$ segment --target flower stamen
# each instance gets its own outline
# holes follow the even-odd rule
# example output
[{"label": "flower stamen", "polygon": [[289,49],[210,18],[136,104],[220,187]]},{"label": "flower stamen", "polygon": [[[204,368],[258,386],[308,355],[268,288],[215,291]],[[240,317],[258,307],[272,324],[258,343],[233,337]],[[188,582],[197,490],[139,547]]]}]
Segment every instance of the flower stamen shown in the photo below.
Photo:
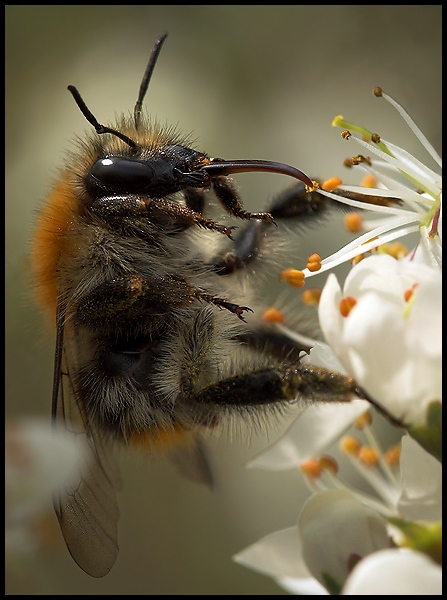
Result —
[{"label": "flower stamen", "polygon": [[[337,178],[333,177],[322,184],[318,192],[337,202],[359,209],[382,213],[383,218],[360,223],[360,219],[347,218],[347,228],[355,234],[368,229],[377,237],[376,241],[360,251],[358,247],[372,238],[363,235],[322,261],[318,273],[324,272],[352,259],[358,262],[358,255],[398,239],[419,231],[421,235],[420,241],[426,256],[434,266],[441,266],[441,243],[439,232],[440,209],[442,196],[442,176],[425,165],[404,149],[384,139],[381,135],[347,121],[339,114],[332,120],[332,125],[342,128],[342,137],[347,140],[353,140],[368,151],[366,155],[360,154],[344,161],[345,165],[351,167],[355,165],[366,172],[362,187],[337,184]],[[403,108],[379,87],[373,91],[379,97],[383,97],[399,112],[423,146],[440,166],[441,159]],[[307,278],[317,271],[308,266],[303,271]],[[368,155],[375,156],[374,165]]]}]

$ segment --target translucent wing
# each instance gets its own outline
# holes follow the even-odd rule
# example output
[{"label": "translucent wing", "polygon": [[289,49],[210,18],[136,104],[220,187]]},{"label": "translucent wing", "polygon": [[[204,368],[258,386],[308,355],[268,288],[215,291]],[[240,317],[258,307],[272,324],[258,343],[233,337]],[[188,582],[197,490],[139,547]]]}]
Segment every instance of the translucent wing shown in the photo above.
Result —
[{"label": "translucent wing", "polygon": [[79,468],[75,477],[68,479],[64,487],[56,493],[53,500],[54,506],[67,547],[74,560],[85,572],[94,577],[102,577],[109,572],[116,560],[119,549],[117,543],[117,526],[119,518],[116,490],[120,488],[120,479],[111,459],[111,443],[101,433],[88,416],[76,385],[78,341],[75,328],[65,321],[65,308],[60,301],[58,311],[52,410],[53,423],[60,431],[61,427],[67,436],[71,436],[80,446]]},{"label": "translucent wing", "polygon": [[174,463],[181,475],[196,483],[202,483],[212,488],[214,484],[214,476],[208,458],[204,443],[200,435],[197,433],[185,437],[181,444],[171,449],[169,453],[170,460]]}]

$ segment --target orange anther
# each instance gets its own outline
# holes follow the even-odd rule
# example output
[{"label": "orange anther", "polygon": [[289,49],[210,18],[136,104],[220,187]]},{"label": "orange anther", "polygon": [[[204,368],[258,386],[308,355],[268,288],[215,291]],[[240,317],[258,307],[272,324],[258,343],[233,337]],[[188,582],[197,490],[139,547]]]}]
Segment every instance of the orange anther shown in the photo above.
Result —
[{"label": "orange anther", "polygon": [[399,463],[401,451],[401,447],[400,443],[399,443],[387,449],[385,453],[385,459],[387,463],[391,466],[395,466]]},{"label": "orange anther", "polygon": [[313,253],[308,259],[307,267],[309,271],[314,272],[315,272],[321,269],[321,256],[317,253]]},{"label": "orange anther", "polygon": [[328,455],[324,455],[319,458],[320,465],[322,470],[327,470],[335,474],[338,472],[339,467],[337,461],[332,457]]},{"label": "orange anther", "polygon": [[365,465],[371,467],[377,465],[378,461],[378,456],[377,451],[373,448],[369,446],[361,446],[358,456],[359,461]]},{"label": "orange anther", "polygon": [[366,174],[363,178],[360,185],[363,187],[368,188],[376,188],[377,186],[377,180],[375,176],[371,174]]},{"label": "orange anther", "polygon": [[343,317],[347,317],[357,302],[355,298],[349,296],[345,298],[344,298],[340,301],[339,308],[340,312]]},{"label": "orange anther", "polygon": [[262,316],[262,320],[266,322],[270,322],[283,323],[284,321],[284,316],[281,311],[272,307],[266,310],[265,310]]},{"label": "orange anther", "polygon": [[320,290],[316,288],[311,288],[313,289],[308,289],[302,292],[302,299],[303,303],[309,306],[314,306],[318,305],[321,295],[321,290]]},{"label": "orange anther", "polygon": [[380,246],[381,252],[383,248],[386,253],[398,260],[404,258],[408,253],[408,248],[399,242],[395,242],[393,243],[385,244],[382,246]]},{"label": "orange anther", "polygon": [[356,438],[352,436],[344,436],[340,442],[340,450],[346,454],[350,455],[357,456],[360,450],[361,446],[360,442]]},{"label": "orange anther", "polygon": [[315,458],[310,458],[300,464],[300,468],[304,475],[312,479],[317,479],[320,475],[322,470],[320,460]]},{"label": "orange anther", "polygon": [[404,291],[404,298],[405,302],[408,302],[412,297],[416,288],[419,285],[416,283],[412,285],[412,287]]},{"label": "orange anther", "polygon": [[355,212],[351,212],[344,216],[344,225],[347,230],[352,233],[357,233],[362,231],[363,218],[359,213]]},{"label": "orange anther", "polygon": [[321,185],[321,189],[325,190],[326,191],[332,191],[342,184],[342,180],[340,178],[336,177],[332,177],[324,181]]},{"label": "orange anther", "polygon": [[361,429],[372,424],[372,418],[371,413],[367,411],[355,419],[357,420],[354,421],[354,425],[357,429]]},{"label": "orange anther", "polygon": [[305,277],[303,272],[299,270],[291,268],[287,268],[281,272],[279,277],[280,281],[287,281],[291,286],[296,288],[300,288],[304,286],[304,281]]}]

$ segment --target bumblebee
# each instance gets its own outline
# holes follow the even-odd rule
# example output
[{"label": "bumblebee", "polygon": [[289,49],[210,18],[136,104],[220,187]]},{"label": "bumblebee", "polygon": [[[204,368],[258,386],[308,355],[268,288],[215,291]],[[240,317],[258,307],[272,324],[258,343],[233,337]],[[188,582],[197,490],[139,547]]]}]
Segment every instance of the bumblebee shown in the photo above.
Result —
[{"label": "bumblebee", "polygon": [[[53,422],[79,441],[84,440],[88,451],[77,481],[69,483],[54,496],[54,506],[69,552],[80,567],[92,577],[106,576],[118,556],[117,531],[119,512],[116,493],[121,483],[110,452],[114,443],[151,449],[166,448],[182,472],[194,480],[212,484],[212,476],[203,443],[203,432],[214,429],[232,415],[242,418],[305,398],[310,401],[328,400],[347,401],[359,391],[351,378],[315,367],[300,365],[301,347],[262,326],[252,313],[257,299],[245,300],[234,281],[238,274],[248,272],[281,218],[309,219],[324,212],[327,200],[311,189],[312,181],[298,169],[281,163],[257,160],[223,160],[195,150],[187,140],[173,130],[154,124],[142,113],[142,105],[165,35],[157,39],[142,80],[133,115],[123,116],[113,128],[99,123],[73,85],[67,88],[94,131],[77,142],[77,150],[70,153],[40,213],[36,227],[33,252],[36,297],[56,327],[56,338],[52,406]],[[276,172],[299,180],[276,197],[266,212],[245,211],[231,174],[251,171]],[[209,195],[214,197],[229,216],[243,223],[236,235],[235,228],[206,216]],[[223,240],[227,247],[214,254],[209,236]]]}]

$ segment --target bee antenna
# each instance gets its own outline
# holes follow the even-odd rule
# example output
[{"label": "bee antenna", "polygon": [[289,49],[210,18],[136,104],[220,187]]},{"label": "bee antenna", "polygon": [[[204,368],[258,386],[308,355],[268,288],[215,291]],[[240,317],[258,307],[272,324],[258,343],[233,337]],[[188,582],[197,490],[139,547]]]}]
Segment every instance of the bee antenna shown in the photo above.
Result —
[{"label": "bee antenna", "polygon": [[101,125],[87,107],[76,87],[69,85],[67,89],[69,90],[82,113],[87,120],[95,129],[98,134],[109,133],[118,137],[131,147],[134,151],[138,151],[139,145],[135,141],[118,131]]},{"label": "bee antenna", "polygon": [[142,104],[147,91],[152,74],[163,44],[167,36],[166,32],[156,40],[143,76],[140,86],[138,97],[134,109],[134,116],[135,128],[138,129],[140,124]]}]

